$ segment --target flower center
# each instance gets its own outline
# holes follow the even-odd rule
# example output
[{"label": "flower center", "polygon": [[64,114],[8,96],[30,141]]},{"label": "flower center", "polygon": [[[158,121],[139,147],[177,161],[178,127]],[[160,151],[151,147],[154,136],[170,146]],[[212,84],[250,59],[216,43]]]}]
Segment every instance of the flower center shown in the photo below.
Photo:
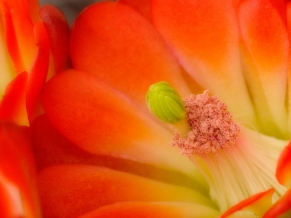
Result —
[{"label": "flower center", "polygon": [[209,91],[204,91],[203,94],[196,95],[192,95],[184,100],[186,112],[186,116],[191,129],[188,133],[186,138],[182,136],[176,131],[171,145],[179,147],[181,151],[181,153],[190,156],[195,153],[207,153],[211,152],[215,153],[219,149],[223,149],[224,147],[234,145],[238,136],[240,128],[232,119],[232,115],[227,111],[227,107],[225,103],[220,102],[216,96],[213,97],[209,96]]},{"label": "flower center", "polygon": [[146,99],[150,110],[160,119],[174,128],[174,137],[170,145],[176,146],[180,148],[181,153],[187,155],[190,160],[195,164],[210,186],[210,194],[212,198],[218,205],[221,212],[243,200],[258,193],[273,188],[277,191],[273,197],[277,198],[285,192],[286,188],[280,185],[275,177],[276,166],[279,155],[288,142],[264,135],[241,126],[237,125],[234,121],[231,114],[227,110],[227,106],[215,97],[211,97],[207,91],[195,96],[194,94],[187,98],[183,102],[177,92],[168,83],[162,82],[151,86],[147,94]]}]

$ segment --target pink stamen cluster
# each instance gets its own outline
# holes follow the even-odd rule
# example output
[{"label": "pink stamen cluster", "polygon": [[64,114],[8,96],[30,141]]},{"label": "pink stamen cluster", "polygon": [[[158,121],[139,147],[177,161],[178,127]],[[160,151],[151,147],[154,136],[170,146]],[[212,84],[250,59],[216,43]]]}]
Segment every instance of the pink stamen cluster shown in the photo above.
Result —
[{"label": "pink stamen cluster", "polygon": [[216,153],[217,149],[222,149],[227,146],[234,145],[238,136],[239,131],[239,127],[232,119],[231,113],[227,111],[227,107],[225,103],[220,102],[216,96],[213,97],[209,96],[209,91],[204,91],[203,94],[196,95],[192,95],[184,100],[186,112],[186,116],[191,129],[188,133],[186,137],[181,136],[178,132],[176,132],[171,145],[179,147],[181,151],[181,153],[190,156],[195,153],[207,153],[211,152]]}]

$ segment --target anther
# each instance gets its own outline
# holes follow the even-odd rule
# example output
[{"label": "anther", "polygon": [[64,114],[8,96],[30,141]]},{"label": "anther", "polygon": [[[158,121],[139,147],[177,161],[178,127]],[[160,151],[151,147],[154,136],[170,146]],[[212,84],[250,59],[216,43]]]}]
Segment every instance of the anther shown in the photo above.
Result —
[{"label": "anther", "polygon": [[175,135],[170,145],[179,147],[182,154],[189,156],[195,153],[210,153],[208,152],[216,153],[217,150],[222,149],[227,146],[230,146],[235,144],[240,129],[238,125],[233,121],[231,113],[227,111],[227,106],[223,103],[219,101],[217,97],[210,97],[208,91],[204,91],[203,94],[195,95],[190,96],[184,100],[186,113],[186,117],[191,128],[186,137],[182,136],[177,132],[175,132]]}]

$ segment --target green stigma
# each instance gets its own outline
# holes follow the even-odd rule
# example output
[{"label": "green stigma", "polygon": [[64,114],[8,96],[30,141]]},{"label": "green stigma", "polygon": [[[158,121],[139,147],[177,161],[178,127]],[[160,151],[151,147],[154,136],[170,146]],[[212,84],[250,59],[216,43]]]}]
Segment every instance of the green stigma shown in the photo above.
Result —
[{"label": "green stigma", "polygon": [[185,109],[184,104],[182,100],[177,92],[169,83],[163,81],[154,84],[150,86],[148,91],[146,95],[146,101],[148,106],[152,113],[158,117],[161,120],[167,123],[174,123],[178,121],[179,121],[185,117]]}]

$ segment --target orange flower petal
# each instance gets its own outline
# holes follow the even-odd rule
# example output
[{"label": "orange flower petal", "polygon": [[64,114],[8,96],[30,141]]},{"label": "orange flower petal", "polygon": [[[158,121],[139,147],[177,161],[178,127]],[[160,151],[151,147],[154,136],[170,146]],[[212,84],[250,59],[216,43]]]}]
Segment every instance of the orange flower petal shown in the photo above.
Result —
[{"label": "orange flower petal", "polygon": [[201,192],[208,193],[208,190],[204,187],[195,183],[193,180],[181,173],[161,169],[150,165],[123,159],[89,153],[76,146],[56,130],[48,120],[46,115],[41,115],[33,121],[30,128],[31,134],[31,140],[34,151],[37,164],[39,170],[53,165],[66,164],[85,164],[96,165],[106,167],[124,172],[126,172],[152,179],[182,186],[195,187]]},{"label": "orange flower petal", "polygon": [[73,164],[75,165],[61,165],[47,168],[40,172],[38,179],[39,191],[41,199],[44,217],[75,217],[89,212],[102,206],[118,202],[137,201],[148,202],[152,201],[171,202],[184,202],[201,204],[212,207],[212,202],[206,197],[193,190],[160,182],[105,168],[94,166]]},{"label": "orange flower petal", "polygon": [[240,5],[238,13],[242,39],[245,44],[245,51],[244,55],[250,57],[245,57],[247,63],[246,72],[247,81],[249,84],[251,93],[254,97],[257,110],[263,126],[266,126],[265,130],[269,133],[280,135],[281,133],[281,137],[287,137],[288,133],[287,123],[286,121],[287,117],[285,105],[287,73],[288,53],[289,46],[287,33],[285,24],[278,12],[268,0],[244,0]]},{"label": "orange flower petal", "polygon": [[265,212],[272,204],[272,196],[274,192],[274,189],[270,189],[270,190],[256,194],[245,200],[240,202],[237,204],[228,209],[228,210],[221,215],[221,218],[224,218],[228,217],[234,213],[243,210],[250,211],[254,212],[257,216],[261,217]]},{"label": "orange flower petal", "polygon": [[[278,217],[283,214],[286,216],[282,216],[284,217],[290,217],[291,215],[291,189],[289,189],[271,208],[264,214],[263,218],[271,218]],[[288,215],[283,213],[288,212],[289,210]]]},{"label": "orange flower petal", "polygon": [[79,163],[88,164],[86,163],[94,164],[94,160],[99,164],[99,159],[96,155],[94,156],[89,154],[75,145],[56,130],[48,120],[46,115],[41,115],[34,120],[31,125],[31,142],[33,147],[38,169],[39,170],[52,165],[68,163]]},{"label": "orange flower petal", "polygon": [[43,85],[44,85],[48,71],[49,62],[50,48],[50,44],[48,36],[45,28],[43,22],[37,22],[34,27],[34,32],[35,36],[36,44],[38,48],[34,62],[32,64],[27,83],[27,95],[26,102],[28,117],[31,123],[32,119],[42,112],[36,111],[37,107],[41,107],[36,104],[40,104],[39,100]]},{"label": "orange flower petal", "polygon": [[33,59],[36,52],[36,48],[33,33],[33,26],[31,18],[27,7],[25,7],[25,1],[5,1],[0,3],[1,13],[4,25],[6,42],[7,44],[8,50],[16,68],[18,73],[29,70]]},{"label": "orange flower petal", "polygon": [[[0,17],[1,22],[0,23],[0,61],[1,71],[0,76],[1,74],[0,87],[0,101],[5,91],[6,86],[15,78],[16,74],[14,68],[13,63],[9,54],[5,38],[5,32],[3,23],[1,18]],[[1,13],[0,11],[0,15],[1,17]]]},{"label": "orange flower petal", "polygon": [[278,12],[281,17],[281,18],[284,22],[285,24],[286,22],[286,6],[287,2],[284,0],[268,0],[272,5]]},{"label": "orange flower petal", "polygon": [[55,71],[57,73],[61,71],[65,68],[68,63],[69,47],[69,40],[70,30],[67,22],[66,19],[62,13],[56,8],[50,5],[46,5],[40,9],[40,15],[47,30],[50,41],[52,55],[53,55]]},{"label": "orange flower petal", "polygon": [[75,144],[86,151],[94,154],[111,156],[154,165],[165,169],[181,171],[192,177],[199,174],[193,164],[187,157],[180,155],[177,149],[168,145],[173,136],[172,133],[152,119],[145,113],[138,109],[134,103],[121,93],[112,88],[106,84],[98,80],[91,74],[79,71],[70,70],[57,75],[46,84],[43,95],[43,105],[47,115],[51,122],[61,133]]},{"label": "orange flower petal", "polygon": [[28,138],[28,132],[26,128],[18,127],[12,124],[5,123],[1,122],[0,125],[0,165],[1,169],[0,174],[0,211],[1,217],[40,217],[40,210],[36,188],[35,179],[35,165],[32,152]]},{"label": "orange flower petal", "polygon": [[151,84],[161,81],[167,81],[178,90],[182,97],[188,96],[190,94],[186,84],[182,78],[182,72],[180,67],[163,41],[149,22],[132,8],[124,4],[111,2],[107,2],[90,6],[77,18],[72,29],[70,46],[72,61],[74,68],[92,73],[105,82],[129,96],[137,104],[143,107],[147,111],[145,100],[145,96],[148,89]]},{"label": "orange flower petal", "polygon": [[13,122],[18,124],[27,126],[28,125],[28,121],[26,109],[26,86],[28,75],[26,72],[23,72],[18,75],[6,88],[2,101],[0,103],[0,120],[4,120]]},{"label": "orange flower petal", "polygon": [[281,154],[278,161],[276,172],[276,176],[278,181],[283,185],[290,189],[291,187],[291,172],[291,141],[284,149],[281,153]]},{"label": "orange flower petal", "polygon": [[[288,81],[287,85],[288,89],[288,100],[287,102],[289,106],[291,103],[291,42],[290,44],[291,40],[291,2],[287,2],[286,5],[287,29],[288,34],[289,38],[289,55],[288,72]],[[291,107],[287,107],[288,117],[289,123],[288,121],[289,128],[290,133],[291,131],[291,124],[290,119],[291,121]]]},{"label": "orange flower petal", "polygon": [[151,5],[151,0],[138,0],[140,1],[132,0],[119,0],[118,2],[126,4],[131,6],[138,11],[146,18],[150,21],[152,20],[151,15],[150,7]]},{"label": "orange flower petal", "polygon": [[185,218],[213,218],[218,217],[219,213],[213,209],[200,204],[178,203],[155,203],[133,202],[128,202],[124,203],[118,203],[107,206],[102,207],[87,214],[83,215],[77,218],[105,218],[103,217],[118,218],[122,217],[131,218],[150,218],[154,217],[163,218],[178,218],[176,217]]},{"label": "orange flower petal", "polygon": [[11,0],[2,0],[3,3],[4,1],[9,4],[12,8],[16,8],[27,14],[27,18],[35,22],[39,20],[39,7],[38,0],[23,0],[19,1]]},{"label": "orange flower petal", "polygon": [[12,16],[9,8],[6,3],[1,2],[1,9],[2,19],[4,26],[4,31],[6,40],[6,44],[9,52],[14,64],[14,66],[16,69],[18,73],[24,71],[25,67],[24,68],[23,64],[18,46],[17,47],[17,42],[15,30],[12,19]]},{"label": "orange flower petal", "polygon": [[239,52],[239,42],[234,3],[232,1],[218,0],[214,1],[210,0],[203,1],[203,5],[200,1],[184,0],[185,1],[168,0],[152,0],[152,6],[153,22],[160,33],[171,47],[180,62],[187,71],[190,74],[206,89],[213,93],[217,94],[221,101],[226,102],[230,111],[237,117],[245,121],[253,123],[256,119],[248,93],[241,70],[241,66]]},{"label": "orange flower petal", "polygon": [[28,0],[24,1],[19,1],[27,5],[27,9],[29,14],[30,14],[31,20],[34,22],[39,21],[39,1],[37,0]]}]

